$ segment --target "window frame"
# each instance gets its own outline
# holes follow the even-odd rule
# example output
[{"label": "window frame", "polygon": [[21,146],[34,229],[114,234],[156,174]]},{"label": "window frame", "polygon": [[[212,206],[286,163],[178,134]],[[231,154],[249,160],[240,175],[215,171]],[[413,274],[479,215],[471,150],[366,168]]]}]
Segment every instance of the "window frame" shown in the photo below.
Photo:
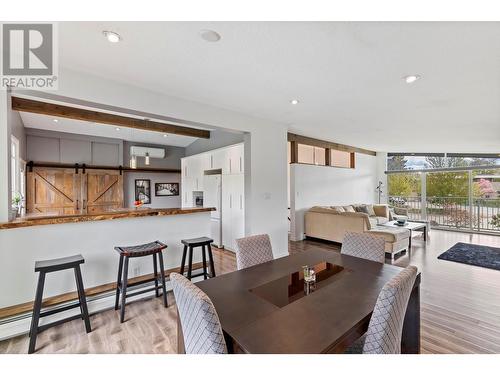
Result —
[{"label": "window frame", "polygon": [[11,190],[12,198],[16,193],[23,194],[20,190],[21,186],[20,180],[21,176],[21,172],[20,165],[21,165],[19,148],[20,144],[19,139],[13,135],[11,135],[11,156],[10,160],[11,166],[11,170],[10,174],[11,178]]}]

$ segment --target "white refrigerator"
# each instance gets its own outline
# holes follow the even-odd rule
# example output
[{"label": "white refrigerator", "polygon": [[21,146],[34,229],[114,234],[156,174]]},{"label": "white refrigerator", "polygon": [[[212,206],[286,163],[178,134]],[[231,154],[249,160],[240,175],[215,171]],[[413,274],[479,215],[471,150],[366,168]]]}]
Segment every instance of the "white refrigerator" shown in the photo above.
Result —
[{"label": "white refrigerator", "polygon": [[215,207],[216,211],[211,211],[211,237],[214,241],[214,245],[218,247],[222,247],[222,237],[221,214],[222,186],[222,174],[214,174],[210,175],[204,175],[203,188],[203,207]]}]

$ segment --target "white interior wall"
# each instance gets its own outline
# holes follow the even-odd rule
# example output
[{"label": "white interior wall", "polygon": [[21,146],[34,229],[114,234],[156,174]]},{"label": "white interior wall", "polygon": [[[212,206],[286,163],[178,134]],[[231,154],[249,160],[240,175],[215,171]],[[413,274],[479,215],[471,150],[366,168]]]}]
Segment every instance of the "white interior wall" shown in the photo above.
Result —
[{"label": "white interior wall", "polygon": [[375,190],[377,183],[377,157],[356,153],[356,168],[352,169],[299,164],[291,164],[290,169],[290,194],[291,216],[291,239],[297,241],[304,239],[304,214],[310,208],[317,205],[331,206],[336,205],[346,205],[356,203],[376,203],[376,194]]},{"label": "white interior wall", "polygon": [[[231,129],[248,133],[245,137],[245,165],[246,209],[245,217],[247,234],[268,233],[271,238],[275,257],[288,255],[287,226],[287,178],[286,165],[287,125],[264,120],[224,109],[170,96],[129,85],[123,84],[87,74],[61,69],[59,73],[59,88],[56,94],[69,103],[91,102],[95,107],[114,106],[133,111],[139,111],[171,118],[186,123],[203,123],[215,128]],[[44,93],[28,94],[46,98],[55,93]]]}]

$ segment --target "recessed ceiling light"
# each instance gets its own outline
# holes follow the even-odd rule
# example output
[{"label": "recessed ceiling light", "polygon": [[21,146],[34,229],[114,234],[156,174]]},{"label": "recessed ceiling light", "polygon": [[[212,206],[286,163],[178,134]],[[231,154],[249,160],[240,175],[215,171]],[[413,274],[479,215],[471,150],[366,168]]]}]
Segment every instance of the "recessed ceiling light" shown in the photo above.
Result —
[{"label": "recessed ceiling light", "polygon": [[217,42],[221,39],[221,35],[216,32],[212,30],[211,30],[203,29],[205,30],[200,30],[199,35],[200,33],[201,38],[208,42]]},{"label": "recessed ceiling light", "polygon": [[420,79],[420,76],[418,75],[410,75],[403,77],[406,83],[410,84],[415,82]]},{"label": "recessed ceiling light", "polygon": [[294,99],[290,100],[290,103],[293,105],[297,105],[299,102],[299,100],[297,99]]},{"label": "recessed ceiling light", "polygon": [[57,119],[53,119],[53,121],[57,123],[59,120]]},{"label": "recessed ceiling light", "polygon": [[167,137],[167,134],[163,134],[163,137]]},{"label": "recessed ceiling light", "polygon": [[117,43],[121,41],[122,39],[120,35],[118,33],[110,31],[103,31],[103,35],[106,37],[109,42],[113,43]]},{"label": "recessed ceiling light", "polygon": [[115,131],[120,131],[120,128],[118,127],[114,128],[117,130]]}]

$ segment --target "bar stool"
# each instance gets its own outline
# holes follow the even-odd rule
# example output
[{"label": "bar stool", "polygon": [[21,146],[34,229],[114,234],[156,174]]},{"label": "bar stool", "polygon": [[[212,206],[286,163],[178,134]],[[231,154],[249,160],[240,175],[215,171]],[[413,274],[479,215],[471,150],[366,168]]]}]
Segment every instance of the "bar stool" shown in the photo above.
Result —
[{"label": "bar stool", "polygon": [[[125,310],[126,298],[155,290],[155,296],[159,297],[158,289],[162,289],[163,302],[165,307],[168,307],[165,280],[163,257],[162,252],[168,246],[158,241],[155,241],[150,243],[133,246],[123,247],[115,247],[115,250],[120,254],[119,262],[115,303],[115,310],[118,310],[120,295],[121,292],[120,317],[120,322],[123,323],[125,315]],[[154,278],[128,284],[128,272],[129,258],[134,258],[148,256],[153,256]],[[154,287],[127,294],[127,288],[132,288],[145,283],[150,283],[154,280]],[[160,275],[158,275],[157,266],[157,258],[159,258]],[[158,284],[160,279],[161,285]]]},{"label": "bar stool", "polygon": [[[30,354],[35,351],[37,334],[56,325],[61,324],[79,318],[83,319],[87,333],[91,333],[91,328],[86,301],[85,292],[80,268],[80,264],[84,264],[84,259],[81,254],[73,256],[49,260],[35,262],[35,272],[39,272],[39,275],[34,305],[31,326],[29,335],[30,339],[28,353]],[[46,274],[52,272],[64,270],[73,268],[75,276],[76,283],[79,301],[74,303],[47,311],[41,312],[43,292]],[[65,311],[76,307],[80,307],[80,314],[40,326],[39,321],[40,317],[44,317]]]},{"label": "bar stool", "polygon": [[[186,255],[189,249],[188,268],[187,277],[190,281],[192,277],[200,276],[203,275],[205,280],[208,277],[216,277],[215,270],[212,252],[210,244],[213,242],[213,239],[206,237],[199,237],[201,238],[185,239],[180,241],[184,246],[181,264],[180,273],[184,276],[185,263],[186,259]],[[203,273],[194,275],[192,275],[192,266],[193,248],[197,247],[202,247]],[[208,247],[208,254],[210,265],[210,276],[208,273],[207,268],[206,255],[205,251]]]}]

